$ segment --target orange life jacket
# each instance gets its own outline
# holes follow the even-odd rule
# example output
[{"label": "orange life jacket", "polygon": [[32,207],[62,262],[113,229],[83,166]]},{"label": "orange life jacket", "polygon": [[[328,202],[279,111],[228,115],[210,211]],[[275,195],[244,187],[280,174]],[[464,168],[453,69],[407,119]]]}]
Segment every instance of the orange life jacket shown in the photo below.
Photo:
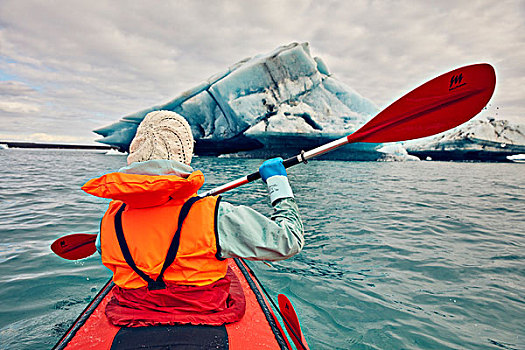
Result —
[{"label": "orange life jacket", "polygon": [[[166,176],[157,176],[111,173],[90,181],[83,186],[83,190],[96,196],[113,199],[101,222],[101,247],[103,264],[113,272],[113,280],[120,288],[133,289],[147,286],[161,289],[164,281],[184,285],[202,286],[210,284],[224,277],[227,271],[228,262],[220,258],[216,227],[216,217],[219,197],[196,197],[197,190],[203,185],[204,179],[201,171],[193,172],[187,179],[172,175]],[[155,286],[152,280],[160,283]]]}]

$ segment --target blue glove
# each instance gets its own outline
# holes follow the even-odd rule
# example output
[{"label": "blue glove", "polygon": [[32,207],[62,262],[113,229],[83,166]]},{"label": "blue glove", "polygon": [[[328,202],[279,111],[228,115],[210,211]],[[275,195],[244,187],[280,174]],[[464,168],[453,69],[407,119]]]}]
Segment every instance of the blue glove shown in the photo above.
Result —
[{"label": "blue glove", "polygon": [[260,166],[259,170],[262,180],[266,183],[267,179],[273,176],[280,175],[287,176],[286,170],[283,164],[283,159],[279,157],[267,160]]}]

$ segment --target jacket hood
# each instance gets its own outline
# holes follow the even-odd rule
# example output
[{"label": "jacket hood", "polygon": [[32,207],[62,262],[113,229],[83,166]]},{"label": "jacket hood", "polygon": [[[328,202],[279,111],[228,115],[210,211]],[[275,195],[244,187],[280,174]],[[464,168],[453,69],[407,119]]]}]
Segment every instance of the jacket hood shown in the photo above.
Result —
[{"label": "jacket hood", "polygon": [[117,172],[110,173],[91,180],[82,186],[82,190],[92,195],[103,198],[122,201],[132,208],[141,208],[155,206],[163,204],[172,199],[180,202],[184,202],[190,197],[196,194],[202,186],[204,182],[204,176],[201,171],[194,171],[186,178],[181,177],[174,175],[154,175],[132,174]]}]

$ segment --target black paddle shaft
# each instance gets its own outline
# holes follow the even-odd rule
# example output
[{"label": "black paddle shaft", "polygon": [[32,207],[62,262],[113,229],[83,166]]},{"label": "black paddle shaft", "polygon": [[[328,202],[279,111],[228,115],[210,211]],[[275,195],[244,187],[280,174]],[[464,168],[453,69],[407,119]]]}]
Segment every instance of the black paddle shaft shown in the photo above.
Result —
[{"label": "black paddle shaft", "polygon": [[[298,164],[301,163],[298,156],[294,156],[282,161],[285,168],[289,168],[290,167]],[[247,175],[247,178],[248,182],[252,182],[261,178],[259,171],[254,172],[254,173]]]}]

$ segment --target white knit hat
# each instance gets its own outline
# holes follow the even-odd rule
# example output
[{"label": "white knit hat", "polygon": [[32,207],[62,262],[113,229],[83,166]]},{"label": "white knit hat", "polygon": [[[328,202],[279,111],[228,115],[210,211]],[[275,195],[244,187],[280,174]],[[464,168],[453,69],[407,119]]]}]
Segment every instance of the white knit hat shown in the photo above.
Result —
[{"label": "white knit hat", "polygon": [[132,142],[131,142],[129,155],[127,159],[128,164],[155,159],[168,159],[175,160],[190,165],[193,153],[194,145],[194,141],[191,128],[185,118],[174,112],[162,110],[162,111],[149,112],[139,126]]}]

